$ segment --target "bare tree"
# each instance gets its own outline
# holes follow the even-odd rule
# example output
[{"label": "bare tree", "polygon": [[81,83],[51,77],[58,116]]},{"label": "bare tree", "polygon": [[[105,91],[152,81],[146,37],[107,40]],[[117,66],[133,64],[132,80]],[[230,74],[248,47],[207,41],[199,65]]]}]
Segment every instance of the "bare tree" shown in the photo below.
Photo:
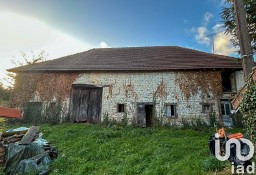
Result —
[{"label": "bare tree", "polygon": [[[48,56],[49,55],[44,52],[46,51],[42,51],[37,55],[33,53],[35,52],[31,51],[30,54],[26,54],[26,53],[21,51],[21,55],[22,61],[19,61],[15,59],[15,57],[11,60],[12,64],[16,67],[29,65],[45,61]],[[8,72],[6,75],[7,77],[3,79],[7,84],[9,84],[8,88],[12,88],[14,85],[15,75],[16,77],[15,73]]]}]

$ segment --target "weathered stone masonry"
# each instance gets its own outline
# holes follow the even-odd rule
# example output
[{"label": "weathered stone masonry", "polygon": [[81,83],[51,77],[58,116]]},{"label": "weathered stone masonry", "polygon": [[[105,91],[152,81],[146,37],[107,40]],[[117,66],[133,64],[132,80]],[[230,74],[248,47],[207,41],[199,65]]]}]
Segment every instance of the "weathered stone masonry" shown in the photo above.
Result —
[{"label": "weathered stone masonry", "polygon": [[[184,72],[169,72],[135,73],[88,73],[80,75],[78,79],[73,83],[78,84],[87,84],[101,86],[103,87],[102,114],[102,118],[106,115],[119,120],[125,115],[122,113],[117,113],[117,104],[125,104],[127,116],[130,119],[136,117],[137,113],[137,103],[151,103],[155,102],[156,112],[157,117],[163,117],[165,108],[165,104],[177,104],[177,116],[179,120],[183,117],[189,118],[200,117],[208,117],[208,114],[202,113],[202,104],[207,103],[212,104],[213,109],[219,115],[218,102],[219,104],[219,98],[215,98],[221,94],[221,79],[220,72],[216,71],[202,71],[200,75],[202,76],[193,78],[207,81],[210,77],[208,84],[197,85],[197,92],[190,92],[192,94],[187,99],[179,85],[180,79],[184,79],[187,74],[198,74],[198,72],[188,71]],[[168,120],[168,118],[164,116],[163,120]],[[215,84],[214,83],[220,86],[211,87]],[[204,86],[210,86],[206,88],[199,88]],[[187,81],[194,82],[191,79]],[[212,79],[213,76],[217,79]]]},{"label": "weathered stone masonry", "polygon": [[[41,102],[61,101],[64,115],[68,114],[70,97],[72,84],[82,84],[95,85],[103,88],[101,119],[106,115],[120,121],[125,114],[131,120],[137,116],[137,103],[155,103],[155,113],[156,117],[161,117],[165,121],[172,121],[174,118],[165,117],[165,104],[175,104],[176,108],[177,118],[174,119],[179,121],[182,117],[187,118],[193,118],[198,117],[205,118],[209,117],[207,113],[203,113],[202,108],[203,103],[211,104],[214,111],[219,115],[219,107],[218,109],[219,98],[215,98],[221,94],[221,81],[220,71],[189,71],[177,72],[172,71],[168,72],[158,72],[122,73],[118,72],[112,73],[89,73],[79,74],[75,73],[71,74],[61,73],[52,73],[22,74],[18,75],[16,87],[15,87],[18,98],[15,98],[17,104],[21,104],[28,101]],[[117,104],[125,104],[125,113],[117,113]],[[19,81],[26,81],[26,83],[19,83]]]}]

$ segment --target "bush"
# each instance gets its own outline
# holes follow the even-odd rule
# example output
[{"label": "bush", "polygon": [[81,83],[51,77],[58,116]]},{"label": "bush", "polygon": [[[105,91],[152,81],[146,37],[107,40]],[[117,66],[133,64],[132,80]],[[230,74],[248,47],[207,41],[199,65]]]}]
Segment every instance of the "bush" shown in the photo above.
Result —
[{"label": "bush", "polygon": [[214,112],[212,113],[210,113],[209,116],[209,122],[211,127],[215,127],[216,123],[216,113]]},{"label": "bush", "polygon": [[238,128],[243,128],[244,127],[243,120],[243,116],[241,112],[238,112],[232,115],[232,117],[233,125]]},{"label": "bush", "polygon": [[193,118],[192,126],[194,129],[199,131],[206,130],[210,127],[209,126],[203,119],[199,118],[195,118],[194,120]]},{"label": "bush", "polygon": [[190,120],[183,118],[182,119],[182,127],[180,128],[185,129],[193,129],[197,131],[201,131],[208,130],[209,126],[204,120],[204,119],[198,117],[196,118],[191,118]]},{"label": "bush", "polygon": [[204,159],[203,165],[204,166],[202,166],[205,171],[220,171],[224,169],[226,165],[226,163],[218,160],[215,156],[212,156],[208,157],[205,161]]},{"label": "bush", "polygon": [[192,123],[186,119],[184,118],[182,118],[182,129],[188,129],[192,128]]},{"label": "bush", "polygon": [[127,112],[125,112],[123,117],[121,121],[121,125],[123,126],[127,126],[128,124]]},{"label": "bush", "polygon": [[[256,103],[256,84],[252,77],[247,83],[246,87],[246,91],[243,95],[243,98],[241,103],[240,104],[240,111],[242,112],[243,116],[243,123],[245,127],[246,131],[247,136],[248,134],[248,138],[255,146],[256,144]],[[253,159],[255,162],[256,160],[255,153]],[[256,154],[256,150],[254,150],[255,152]]]},{"label": "bush", "polygon": [[30,102],[25,105],[23,109],[23,118],[21,119],[9,119],[7,120],[7,124],[32,124],[36,125],[45,123],[52,124],[52,125],[60,123],[61,119],[61,103],[57,103],[53,102],[48,105],[47,105],[45,109],[43,109],[43,106],[41,102]]},{"label": "bush", "polygon": [[[54,102],[52,103],[51,103],[47,106],[45,111],[46,117],[45,117],[43,122],[54,125],[60,123],[61,119],[61,104],[60,102],[56,103]],[[54,105],[51,105],[52,104]]]},{"label": "bush", "polygon": [[39,103],[34,102],[36,103],[27,103],[23,109],[23,118],[17,122],[24,124],[38,124],[43,123],[44,120],[42,116],[42,105],[38,102]]},{"label": "bush", "polygon": [[112,123],[111,122],[108,116],[108,113],[105,113],[103,119],[102,124],[106,126],[108,126]]}]

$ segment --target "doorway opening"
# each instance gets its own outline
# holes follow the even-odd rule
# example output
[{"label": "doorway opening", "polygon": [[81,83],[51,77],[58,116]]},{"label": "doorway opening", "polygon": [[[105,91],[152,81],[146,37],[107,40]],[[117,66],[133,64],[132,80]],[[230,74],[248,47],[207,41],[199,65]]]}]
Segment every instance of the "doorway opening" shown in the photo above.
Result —
[{"label": "doorway opening", "polygon": [[146,120],[146,127],[151,127],[153,123],[153,105],[145,105]]},{"label": "doorway opening", "polygon": [[224,126],[228,126],[229,127],[233,125],[231,114],[232,107],[231,102],[226,100],[222,100],[221,103],[221,111],[223,119],[224,125]]},{"label": "doorway opening", "polygon": [[137,124],[142,127],[149,127],[153,125],[153,111],[154,107],[152,103],[137,103]]}]

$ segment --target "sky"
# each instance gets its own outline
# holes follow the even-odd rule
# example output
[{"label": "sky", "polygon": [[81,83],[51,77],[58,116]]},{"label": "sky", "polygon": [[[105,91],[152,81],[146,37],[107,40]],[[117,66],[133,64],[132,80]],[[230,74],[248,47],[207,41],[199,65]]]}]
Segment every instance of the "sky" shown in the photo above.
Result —
[{"label": "sky", "polygon": [[224,35],[220,14],[224,4],[224,0],[128,0],[42,0],[0,0],[0,57],[1,61],[0,68],[0,80],[6,85],[8,84],[4,80],[7,69],[17,66],[12,62],[23,62],[22,53],[26,54],[28,58],[32,57],[44,51],[47,56],[46,60],[58,58],[67,55],[85,51],[91,48],[149,46],[178,46],[190,48],[212,53],[212,38],[209,34],[217,33],[214,37],[214,41],[215,53],[225,55],[234,55],[234,48],[229,42],[231,35]]}]

